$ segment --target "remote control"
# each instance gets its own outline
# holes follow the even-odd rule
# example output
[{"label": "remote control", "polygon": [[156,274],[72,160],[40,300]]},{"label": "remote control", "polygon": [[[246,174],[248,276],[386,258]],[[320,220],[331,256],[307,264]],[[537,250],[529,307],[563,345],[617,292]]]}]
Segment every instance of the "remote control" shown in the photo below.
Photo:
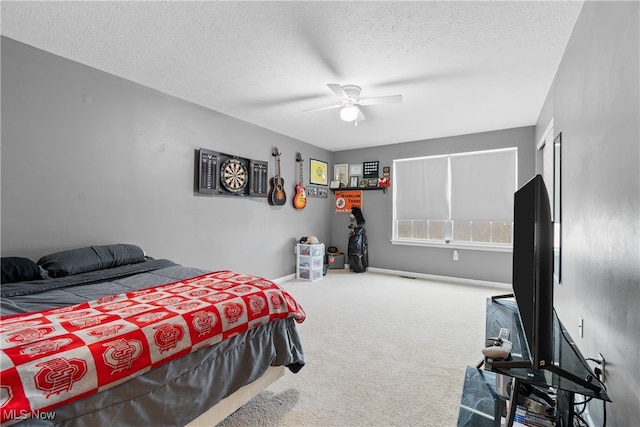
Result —
[{"label": "remote control", "polygon": [[512,347],[512,343],[506,339],[502,341],[496,341],[494,345],[489,346],[483,349],[482,352],[486,357],[494,359],[506,359],[509,357]]},{"label": "remote control", "polygon": [[499,334],[498,338],[502,340],[502,341],[506,341],[509,340],[510,330],[506,328],[501,328]]}]

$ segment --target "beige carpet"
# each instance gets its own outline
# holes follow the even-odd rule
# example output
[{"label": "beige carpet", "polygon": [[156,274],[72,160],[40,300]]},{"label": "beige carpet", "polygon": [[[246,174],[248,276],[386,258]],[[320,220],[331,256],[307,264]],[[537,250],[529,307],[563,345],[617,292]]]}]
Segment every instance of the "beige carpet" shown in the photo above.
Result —
[{"label": "beige carpet", "polygon": [[475,365],[481,360],[484,341],[485,300],[487,296],[504,294],[506,290],[406,278],[378,273],[352,273],[347,270],[330,270],[322,280],[315,282],[292,280],[281,284],[303,305],[308,317],[299,327],[307,364],[297,375],[290,372],[220,424],[219,427],[270,426],[312,427],[319,426],[452,426],[456,424],[466,365]]}]

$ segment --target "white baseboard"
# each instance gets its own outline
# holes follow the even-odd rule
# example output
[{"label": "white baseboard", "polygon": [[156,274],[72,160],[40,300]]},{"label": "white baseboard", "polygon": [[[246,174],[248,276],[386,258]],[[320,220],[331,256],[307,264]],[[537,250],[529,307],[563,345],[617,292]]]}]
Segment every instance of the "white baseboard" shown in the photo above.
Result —
[{"label": "white baseboard", "polygon": [[[377,268],[373,267],[369,267],[367,271],[383,274],[424,279],[444,282],[461,284],[475,286],[479,286],[503,289],[511,291],[512,287],[511,284],[499,282],[486,281],[474,279],[462,278],[436,275],[403,271]],[[272,280],[277,284],[281,284],[289,280],[295,279],[295,273]],[[349,271],[349,265],[345,264],[344,270]]]},{"label": "white baseboard", "polygon": [[497,288],[508,290],[512,290],[511,284],[500,282],[484,281],[482,280],[463,278],[428,274],[394,270],[369,267],[368,271],[384,274],[424,279],[444,282],[486,287]]},{"label": "white baseboard", "polygon": [[289,280],[295,279],[296,275],[294,272],[293,274],[287,275],[279,278],[273,279],[271,280],[277,284],[281,284]]}]

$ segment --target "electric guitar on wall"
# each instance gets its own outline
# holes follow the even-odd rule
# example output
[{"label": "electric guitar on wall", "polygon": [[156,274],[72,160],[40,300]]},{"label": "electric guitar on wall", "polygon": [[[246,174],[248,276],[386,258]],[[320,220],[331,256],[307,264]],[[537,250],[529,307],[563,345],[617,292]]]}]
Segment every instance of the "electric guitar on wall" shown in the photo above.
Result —
[{"label": "electric guitar on wall", "polygon": [[276,157],[277,165],[276,170],[276,174],[270,181],[271,186],[268,198],[270,204],[278,206],[283,206],[286,202],[286,195],[284,189],[284,181],[281,176],[280,171],[280,154],[278,148],[274,147],[272,150],[272,155]]},{"label": "electric guitar on wall", "polygon": [[306,205],[307,201],[306,196],[306,189],[303,184],[303,160],[299,151],[296,155],[296,160],[299,164],[300,173],[299,180],[295,187],[295,195],[293,199],[293,206],[297,209],[303,209]]}]

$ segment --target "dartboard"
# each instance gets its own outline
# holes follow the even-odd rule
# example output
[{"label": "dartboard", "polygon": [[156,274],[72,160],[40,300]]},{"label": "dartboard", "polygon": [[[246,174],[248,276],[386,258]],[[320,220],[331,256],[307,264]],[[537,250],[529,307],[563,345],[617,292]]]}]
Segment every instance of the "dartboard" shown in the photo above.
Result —
[{"label": "dartboard", "polygon": [[220,174],[221,183],[224,187],[224,188],[230,192],[237,193],[243,191],[247,185],[249,176],[247,168],[244,163],[236,159],[227,159],[222,165]]}]

